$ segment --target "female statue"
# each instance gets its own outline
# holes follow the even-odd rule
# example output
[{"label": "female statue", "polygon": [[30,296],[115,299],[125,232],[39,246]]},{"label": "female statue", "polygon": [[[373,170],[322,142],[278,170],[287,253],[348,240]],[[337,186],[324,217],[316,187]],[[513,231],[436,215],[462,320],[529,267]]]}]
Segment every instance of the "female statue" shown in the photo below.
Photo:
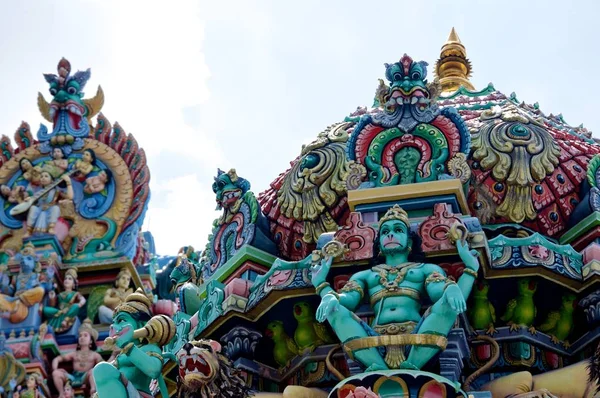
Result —
[{"label": "female statue", "polygon": [[48,320],[48,324],[53,327],[55,333],[61,333],[69,330],[72,326],[80,310],[85,305],[86,300],[81,294],[77,292],[77,287],[78,281],[76,268],[71,268],[66,271],[64,281],[64,291],[56,295],[54,291],[50,291],[48,295],[50,305],[43,308],[43,314]]}]

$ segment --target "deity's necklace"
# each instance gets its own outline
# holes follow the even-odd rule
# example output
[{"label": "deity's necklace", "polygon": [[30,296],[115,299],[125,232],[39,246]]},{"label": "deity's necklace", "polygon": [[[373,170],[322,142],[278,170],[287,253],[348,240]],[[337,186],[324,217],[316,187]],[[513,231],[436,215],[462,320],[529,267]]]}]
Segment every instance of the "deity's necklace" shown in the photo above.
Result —
[{"label": "deity's necklace", "polygon": [[[410,269],[419,264],[416,263],[407,263],[409,264],[402,267],[398,267],[390,266],[386,264],[379,265],[373,268],[374,271],[378,272],[380,279],[380,284],[388,290],[395,290],[399,288],[399,284],[402,283],[409,269]],[[396,274],[395,278],[391,281],[388,280],[388,275]]]}]

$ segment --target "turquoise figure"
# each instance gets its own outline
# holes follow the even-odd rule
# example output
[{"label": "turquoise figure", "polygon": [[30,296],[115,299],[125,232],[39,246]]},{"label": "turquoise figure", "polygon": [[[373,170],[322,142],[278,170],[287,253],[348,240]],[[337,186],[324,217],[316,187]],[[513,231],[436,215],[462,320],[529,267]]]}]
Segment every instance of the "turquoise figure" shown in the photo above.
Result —
[{"label": "turquoise figure", "polygon": [[103,362],[96,365],[93,370],[93,374],[99,398],[124,398],[153,397],[150,387],[152,380],[157,380],[162,396],[169,396],[162,374],[163,359],[161,347],[166,344],[175,336],[175,326],[172,320],[165,316],[152,317],[151,302],[140,287],[136,292],[128,296],[123,303],[116,308],[110,330],[110,337],[105,340],[105,344],[114,344],[121,349],[115,360],[111,363]]},{"label": "turquoise figure", "polygon": [[172,289],[176,292],[179,303],[180,310],[190,316],[196,313],[203,301],[200,297],[199,291],[199,287],[203,282],[202,274],[197,253],[192,246],[185,246],[180,249],[176,259],[174,267],[169,276],[172,285]]},{"label": "turquoise figure", "polygon": [[[466,310],[466,298],[470,294],[479,266],[475,251],[469,249],[464,236],[456,240],[458,253],[467,268],[457,282],[448,279],[442,268],[433,264],[408,262],[408,257],[413,243],[409,235],[410,224],[407,213],[396,204],[380,220],[378,242],[386,262],[354,274],[338,294],[332,289],[326,279],[332,263],[332,257],[327,256],[312,268],[312,282],[322,299],[315,317],[320,322],[328,320],[349,355],[362,363],[369,371],[401,368],[419,370],[447,344],[446,337],[455,322],[458,315]],[[366,293],[374,313],[374,322],[369,326],[353,312],[362,301]],[[426,295],[433,303],[422,319],[420,310]],[[406,344],[412,346],[406,359],[403,348]]]},{"label": "turquoise figure", "polygon": [[77,290],[78,279],[76,268],[71,268],[66,271],[63,283],[64,291],[56,295],[54,291],[50,291],[48,294],[49,305],[43,308],[43,316],[48,319],[48,325],[52,326],[55,333],[61,333],[70,329],[74,323],[82,307],[86,304],[86,300]]}]

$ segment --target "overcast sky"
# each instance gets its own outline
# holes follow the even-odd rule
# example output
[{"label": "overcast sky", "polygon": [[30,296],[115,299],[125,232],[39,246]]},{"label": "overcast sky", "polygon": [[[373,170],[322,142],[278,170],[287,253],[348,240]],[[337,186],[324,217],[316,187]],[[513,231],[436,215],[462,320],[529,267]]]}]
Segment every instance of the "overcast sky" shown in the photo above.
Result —
[{"label": "overcast sky", "polygon": [[160,254],[175,254],[179,247],[190,244],[203,249],[212,220],[217,217],[211,185],[217,168],[236,168],[239,175],[249,180],[257,195],[300,153],[301,144],[309,141],[328,125],[340,120],[360,105],[371,105],[378,78],[383,77],[383,62],[395,62],[406,52],[415,59],[430,62],[429,75],[452,26],[456,28],[473,64],[472,82],[479,90],[491,82],[504,93],[516,92],[520,101],[538,102],[545,113],[562,113],[568,124],[585,126],[599,136],[600,81],[598,17],[600,10],[599,1],[384,1],[223,1],[106,1],[0,1],[0,133],[12,136],[22,120],[29,121],[35,134],[42,119],[35,104],[38,90],[50,97],[42,73],[55,73],[58,60],[65,55],[75,69],[92,68],[92,76],[85,90],[91,97],[100,83],[107,95],[103,113],[112,122],[118,121],[127,132],[133,133],[150,158],[152,198],[144,227],[152,231]]}]

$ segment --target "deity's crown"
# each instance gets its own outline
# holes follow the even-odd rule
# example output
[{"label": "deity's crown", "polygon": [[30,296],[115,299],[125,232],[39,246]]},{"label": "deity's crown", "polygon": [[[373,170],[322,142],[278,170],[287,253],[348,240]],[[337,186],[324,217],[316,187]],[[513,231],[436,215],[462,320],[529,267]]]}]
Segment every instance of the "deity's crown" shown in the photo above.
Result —
[{"label": "deity's crown", "polygon": [[391,208],[389,209],[379,221],[380,226],[386,222],[392,220],[398,220],[402,222],[407,226],[410,226],[409,218],[407,212],[401,208],[397,203]]},{"label": "deity's crown", "polygon": [[152,312],[151,308],[152,304],[151,300],[147,297],[142,288],[138,288],[136,291],[128,296],[127,297],[124,302],[117,306],[115,310],[115,314],[119,312],[126,312],[131,314],[136,313],[145,313],[150,317],[152,316]]},{"label": "deity's crown", "polygon": [[25,256],[32,256],[36,257],[36,255],[35,246],[30,242],[26,243],[21,251],[21,254]]},{"label": "deity's crown", "polygon": [[71,276],[76,282],[78,278],[77,269],[76,267],[74,267],[67,269],[67,271],[65,273],[65,277],[67,276]]},{"label": "deity's crown", "polygon": [[128,275],[131,279],[132,275],[128,268],[126,268],[125,267],[121,269],[117,276],[117,280],[118,279],[123,275]]},{"label": "deity's crown", "polygon": [[78,333],[84,332],[88,332],[92,338],[94,342],[96,342],[99,334],[97,330],[95,330],[92,326],[92,321],[88,318],[86,318],[82,323],[80,327],[79,328]]}]

